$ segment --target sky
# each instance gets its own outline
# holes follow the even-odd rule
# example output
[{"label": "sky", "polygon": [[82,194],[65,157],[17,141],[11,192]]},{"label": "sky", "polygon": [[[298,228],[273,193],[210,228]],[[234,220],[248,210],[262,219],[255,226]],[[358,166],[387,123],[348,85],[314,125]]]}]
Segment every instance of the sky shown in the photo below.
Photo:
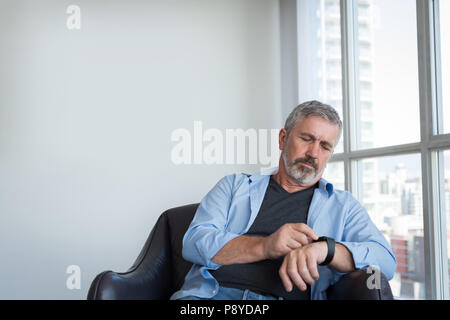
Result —
[{"label": "sky", "polygon": [[374,50],[373,57],[373,91],[374,113],[374,142],[376,147],[416,142],[420,139],[419,95],[416,12],[415,0],[373,0],[375,17],[373,27],[373,46]]}]

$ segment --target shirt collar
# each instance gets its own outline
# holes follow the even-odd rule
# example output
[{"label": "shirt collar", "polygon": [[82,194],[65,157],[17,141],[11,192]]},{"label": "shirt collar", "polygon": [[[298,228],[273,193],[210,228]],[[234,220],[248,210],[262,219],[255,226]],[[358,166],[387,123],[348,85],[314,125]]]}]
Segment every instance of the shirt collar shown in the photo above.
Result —
[{"label": "shirt collar", "polygon": [[[249,174],[245,173],[249,179],[249,182],[256,182],[262,179],[269,177],[274,174],[278,171],[278,167],[273,167],[275,168],[271,168],[263,170],[259,173]],[[323,190],[327,192],[329,197],[331,196],[334,190],[333,184],[329,182],[323,178],[322,177],[319,181],[319,189]]]}]

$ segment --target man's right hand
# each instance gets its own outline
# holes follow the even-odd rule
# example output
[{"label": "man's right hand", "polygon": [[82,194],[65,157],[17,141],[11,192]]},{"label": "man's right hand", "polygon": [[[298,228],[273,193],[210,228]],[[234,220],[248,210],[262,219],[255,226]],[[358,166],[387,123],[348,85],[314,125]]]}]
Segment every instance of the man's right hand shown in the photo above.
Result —
[{"label": "man's right hand", "polygon": [[280,227],[276,232],[265,238],[263,246],[264,254],[267,259],[276,259],[284,256],[293,250],[308,244],[319,238],[316,232],[307,225],[303,223],[288,223]]}]

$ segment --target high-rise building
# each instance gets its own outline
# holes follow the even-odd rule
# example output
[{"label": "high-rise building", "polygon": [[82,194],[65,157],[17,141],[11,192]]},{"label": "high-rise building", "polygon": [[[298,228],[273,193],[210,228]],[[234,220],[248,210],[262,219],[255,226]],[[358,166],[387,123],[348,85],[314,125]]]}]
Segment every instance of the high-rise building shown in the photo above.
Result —
[{"label": "high-rise building", "polygon": [[[298,50],[299,72],[299,100],[304,101],[312,99],[317,99],[325,102],[335,107],[342,116],[343,95],[342,88],[341,24],[340,13],[340,2],[336,0],[303,0],[298,2],[298,22],[299,44]],[[373,63],[373,49],[372,10],[373,0],[357,0],[359,33],[357,46],[359,53],[357,62],[359,73],[360,92],[356,107],[358,111],[357,127],[358,147],[363,148],[370,148],[374,146],[373,106],[373,77],[372,73]],[[368,210],[373,213],[378,195],[378,184],[377,163],[375,159],[364,160],[364,176],[360,176],[359,184],[364,194],[364,204]],[[331,181],[338,185],[344,185],[344,179],[343,175],[332,176],[339,179]],[[343,151],[342,138],[340,144],[334,149],[337,153]]]}]

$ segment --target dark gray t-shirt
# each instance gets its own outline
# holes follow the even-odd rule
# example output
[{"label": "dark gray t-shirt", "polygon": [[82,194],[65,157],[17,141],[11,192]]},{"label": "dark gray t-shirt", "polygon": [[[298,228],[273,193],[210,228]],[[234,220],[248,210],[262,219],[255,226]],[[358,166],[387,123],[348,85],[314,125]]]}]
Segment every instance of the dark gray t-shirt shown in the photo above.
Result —
[{"label": "dark gray t-shirt", "polygon": [[[259,212],[252,225],[246,234],[248,236],[268,236],[275,232],[283,225],[287,223],[306,223],[309,208],[316,185],[307,189],[293,193],[289,193],[284,189],[271,177]],[[295,300],[310,300],[310,285],[304,293],[294,285],[294,289],[290,292],[285,291],[280,277],[278,273],[284,258],[273,260],[265,260],[252,263],[228,265],[210,272],[217,280],[221,286],[242,289],[248,289],[260,293]]]}]

